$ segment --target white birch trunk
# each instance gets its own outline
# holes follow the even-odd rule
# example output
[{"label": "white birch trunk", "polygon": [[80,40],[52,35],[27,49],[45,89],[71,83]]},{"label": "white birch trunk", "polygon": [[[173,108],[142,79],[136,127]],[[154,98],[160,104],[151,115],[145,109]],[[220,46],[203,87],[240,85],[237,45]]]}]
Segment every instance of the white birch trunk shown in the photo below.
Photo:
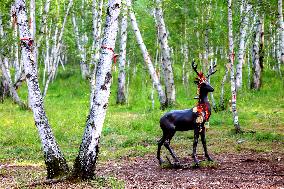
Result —
[{"label": "white birch trunk", "polygon": [[119,72],[118,81],[117,98],[116,103],[119,104],[125,104],[126,102],[126,97],[125,93],[126,85],[125,87],[126,79],[125,69],[126,61],[126,53],[127,35],[127,10],[128,12],[127,6],[126,4],[122,4],[123,8],[122,10],[121,29],[120,45],[119,64]]},{"label": "white birch trunk", "polygon": [[[57,65],[58,55],[59,57],[61,46],[62,48],[62,40],[65,28],[66,22],[67,22],[67,18],[68,16],[73,3],[73,0],[69,0],[68,6],[66,12],[62,25],[59,35],[58,40],[55,51],[54,58],[53,60],[56,61],[52,64],[55,65]],[[55,70],[56,71],[55,69],[53,74],[55,74]]]},{"label": "white birch trunk", "polygon": [[40,35],[38,37],[37,43],[35,47],[36,47],[38,50],[41,45],[41,40],[43,39],[45,31],[45,29],[47,26],[47,17],[49,12],[50,6],[50,1],[52,0],[46,0],[43,13],[42,16],[40,28]]},{"label": "white birch trunk", "polygon": [[[215,100],[213,93],[212,91],[210,94],[210,96],[211,100],[213,109],[215,112],[217,110]],[[217,65],[216,62],[217,64],[217,59],[214,60],[214,64],[213,63],[213,59],[211,59],[210,64],[211,68],[214,69],[214,65]],[[210,84],[210,77],[209,75],[208,81]]]},{"label": "white birch trunk", "polygon": [[277,64],[277,69],[279,73],[280,77],[281,78],[282,78],[281,67],[281,58],[280,43],[281,39],[280,38],[280,30],[279,28],[275,31],[277,32],[276,37],[275,49]]},{"label": "white birch trunk", "polygon": [[95,48],[94,49],[95,53],[94,56],[93,60],[94,58],[95,65],[98,61],[99,57],[99,51],[101,43],[101,34],[102,28],[101,30],[102,26],[102,15],[103,5],[104,1],[102,0],[100,0],[98,12],[97,21],[96,29],[95,29],[96,31],[94,39]]},{"label": "white birch trunk", "polygon": [[[98,21],[98,4],[97,0],[93,0],[92,3],[92,19],[93,27],[92,25],[93,29],[92,27],[93,36],[93,40],[95,41],[96,31],[96,29]],[[94,42],[93,45],[94,47]]]},{"label": "white birch trunk", "polygon": [[126,96],[127,106],[129,103],[129,92],[130,78],[130,61],[128,58],[127,65],[127,79],[126,92]]},{"label": "white birch trunk", "polygon": [[187,97],[189,94],[189,90],[188,92],[189,86],[189,72],[188,68],[189,70],[188,64],[189,66],[188,50],[188,46],[185,44],[184,43],[183,49],[184,59],[182,67],[183,67],[183,82]]},{"label": "white birch trunk", "polygon": [[35,37],[36,31],[36,27],[35,12],[36,11],[35,8],[36,8],[35,5],[35,0],[30,0],[30,28],[31,36],[34,41]]},{"label": "white birch trunk", "polygon": [[55,75],[57,70],[60,52],[60,50],[62,47],[62,40],[65,27],[69,13],[73,3],[73,0],[69,0],[68,6],[66,12],[58,38],[55,37],[57,37],[57,33],[58,27],[56,27],[55,35],[54,36],[55,40],[54,41],[54,45],[52,51],[52,55],[50,59],[50,63],[49,64],[50,70],[48,73],[48,77],[44,86],[43,99],[46,96],[49,84],[52,79],[54,79]]},{"label": "white birch trunk", "polygon": [[102,43],[105,48],[101,48],[101,52],[97,70],[96,83],[95,94],[89,116],[88,116],[85,130],[80,148],[79,154],[75,160],[74,167],[73,176],[85,179],[93,178],[95,169],[97,158],[99,151],[99,141],[107,109],[110,92],[111,78],[111,71],[113,52],[114,51],[110,50],[115,48],[115,44],[118,28],[118,21],[120,10],[121,4],[121,0],[109,0],[107,13],[106,20],[106,26],[104,32],[104,38]]},{"label": "white birch trunk", "polygon": [[143,41],[141,33],[138,27],[138,26],[135,15],[134,14],[131,5],[131,0],[126,0],[128,8],[129,8],[129,14],[134,32],[138,43],[142,52],[144,60],[147,66],[153,82],[158,93],[160,104],[162,109],[166,107],[167,106],[166,101],[166,97],[159,79],[154,68],[151,58],[145,45]]},{"label": "white birch trunk", "polygon": [[238,54],[238,63],[236,67],[236,88],[237,90],[241,88],[242,86],[242,69],[244,61],[245,43],[245,41],[247,33],[248,21],[249,15],[249,11],[250,11],[252,7],[250,4],[246,4],[245,7],[245,11],[243,15],[242,14],[243,20],[242,24],[241,22],[240,33],[239,51]]},{"label": "white birch trunk", "polygon": [[104,0],[100,0],[99,6],[97,19],[96,32],[94,38],[94,42],[93,53],[91,57],[92,57],[92,64],[94,64],[94,68],[91,74],[91,78],[90,83],[91,93],[90,98],[91,104],[90,104],[92,107],[92,104],[94,96],[95,90],[96,74],[96,70],[99,57],[99,51],[101,43],[101,36],[102,18],[102,14],[103,4]]},{"label": "white birch trunk", "polygon": [[237,98],[236,100],[237,95],[236,90],[236,86],[234,72],[234,49],[233,32],[232,13],[232,0],[228,0],[228,27],[229,49],[229,56],[230,72],[231,90],[231,94],[232,100],[231,98],[232,107],[233,121],[236,131],[237,132],[241,132],[241,130],[238,119],[237,106],[236,101],[237,103]]},{"label": "white birch trunk", "polygon": [[230,70],[230,65],[228,64],[227,63],[225,71],[225,75],[223,77],[221,85],[220,101],[220,108],[221,110],[225,110],[224,99],[224,86],[228,76],[229,68]]},{"label": "white birch trunk", "polygon": [[260,48],[259,50],[260,40],[261,25],[261,21],[258,17],[257,22],[256,27],[255,27],[254,40],[252,52],[252,62],[253,68],[252,83],[251,88],[259,90],[261,85],[261,74],[260,57]]},{"label": "white birch trunk", "polygon": [[43,79],[43,83],[45,83],[46,75],[46,73],[49,73],[49,69],[50,55],[49,56],[50,50],[50,32],[51,34],[50,29],[49,31],[47,25],[46,28],[45,43],[46,47],[44,59],[44,64]]},{"label": "white birch trunk", "polygon": [[29,40],[31,39],[28,23],[25,0],[16,0],[16,9],[17,21],[19,29],[19,33],[21,41],[21,47],[24,65],[25,73],[26,74],[30,103],[33,112],[35,123],[38,129],[41,141],[44,154],[45,163],[47,167],[47,178],[53,178],[68,172],[68,166],[65,159],[58,146],[56,142],[51,129],[44,109],[42,96],[40,91],[37,73],[37,67],[35,66],[33,54],[33,41]]},{"label": "white birch trunk", "polygon": [[0,67],[2,71],[2,74],[7,83],[8,83],[9,89],[10,94],[14,102],[20,106],[22,108],[26,109],[29,107],[24,103],[23,103],[17,93],[16,89],[14,87],[13,82],[11,78],[11,76],[7,68],[3,62],[2,61],[2,57],[0,57]]},{"label": "white birch trunk", "polygon": [[2,21],[2,15],[0,12],[0,37],[2,38],[4,35],[3,25],[1,24],[3,24]]},{"label": "white birch trunk", "polygon": [[282,0],[278,0],[278,18],[280,33],[280,44],[281,58],[281,62],[284,63],[284,29],[283,14],[282,4]]},{"label": "white birch trunk", "polygon": [[248,87],[246,88],[250,88],[251,84],[251,74],[250,76],[251,72],[251,63],[250,56],[250,52],[249,50],[247,60],[247,64],[248,78]]},{"label": "white birch trunk", "polygon": [[[35,0],[30,0],[30,19],[29,17],[30,25],[30,29],[31,37],[35,42],[36,28],[36,16],[35,18],[36,12],[36,7]],[[33,51],[36,67],[37,65],[37,59],[38,53],[38,49],[35,44],[35,47]]]},{"label": "white birch trunk", "polygon": [[[15,41],[13,45],[14,54],[13,59],[13,65],[15,69],[14,80],[14,82],[17,82],[20,77],[21,73],[22,73],[21,66],[19,60],[19,48],[18,43],[15,39]],[[16,21],[15,14],[15,8],[14,3],[11,7],[11,18],[12,22],[11,22],[13,30],[13,38],[16,39],[18,38],[18,29]],[[0,36],[2,37],[1,33],[0,31]],[[0,24],[1,26],[1,22]]]},{"label": "white birch trunk", "polygon": [[162,61],[163,75],[164,73],[165,89],[167,102],[168,106],[174,104],[176,99],[175,88],[173,72],[171,60],[171,56],[170,49],[168,42],[168,33],[166,29],[166,26],[164,21],[162,8],[162,4],[161,0],[156,0],[156,6],[155,17],[157,21],[156,23],[157,25],[159,41],[161,45]]},{"label": "white birch trunk", "polygon": [[[50,1],[52,0],[46,0],[43,13],[42,16],[42,18],[40,28],[40,33],[42,34],[46,33],[44,32],[46,25],[47,27],[47,17],[49,12],[50,6]],[[40,36],[41,39],[43,36]]]},{"label": "white birch trunk", "polygon": [[264,47],[264,14],[262,13],[260,17],[260,26],[259,31],[260,29],[259,33],[260,31],[260,37],[259,52],[260,64],[261,72],[264,68],[264,57],[265,53],[264,50],[265,52]]},{"label": "white birch trunk", "polygon": [[86,36],[84,34],[82,39],[80,38],[78,26],[76,20],[74,13],[72,15],[72,21],[75,35],[76,41],[77,46],[79,51],[79,55],[81,59],[80,62],[80,66],[81,70],[82,78],[85,79],[89,76],[89,70],[88,66],[86,62],[86,53],[83,46],[83,41]]}]

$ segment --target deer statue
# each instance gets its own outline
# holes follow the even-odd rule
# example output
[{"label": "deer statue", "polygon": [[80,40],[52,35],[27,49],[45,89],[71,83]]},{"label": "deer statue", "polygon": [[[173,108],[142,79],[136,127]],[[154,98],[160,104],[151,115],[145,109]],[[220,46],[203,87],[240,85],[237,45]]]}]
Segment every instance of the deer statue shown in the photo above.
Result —
[{"label": "deer statue", "polygon": [[157,158],[160,165],[164,162],[160,156],[162,144],[166,147],[175,161],[175,165],[180,165],[179,160],[170,145],[170,141],[177,131],[183,131],[194,130],[194,137],[192,158],[197,166],[199,165],[199,161],[197,157],[196,150],[198,142],[199,136],[201,134],[201,140],[203,145],[205,156],[209,161],[214,161],[209,155],[207,149],[205,134],[205,122],[208,122],[211,114],[211,109],[210,104],[207,97],[208,93],[214,91],[213,87],[208,83],[207,79],[217,71],[216,69],[214,72],[215,65],[210,66],[207,76],[205,77],[203,73],[197,71],[197,66],[193,60],[192,67],[198,76],[194,82],[198,85],[198,101],[197,106],[191,109],[179,110],[174,110],[167,113],[162,116],[160,120],[160,126],[163,132],[162,138],[158,141]]}]

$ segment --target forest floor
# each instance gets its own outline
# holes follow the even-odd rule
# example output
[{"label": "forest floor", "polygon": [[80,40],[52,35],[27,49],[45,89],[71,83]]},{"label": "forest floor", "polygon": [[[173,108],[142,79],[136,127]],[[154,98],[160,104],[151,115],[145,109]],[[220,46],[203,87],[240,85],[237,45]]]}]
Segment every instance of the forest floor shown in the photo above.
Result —
[{"label": "forest floor", "polygon": [[[56,181],[49,182],[48,180],[45,180],[45,170],[43,166],[29,165],[18,165],[11,163],[0,164],[0,188],[125,188],[215,188],[278,188],[284,188],[284,154],[266,153],[247,153],[243,154],[220,154],[214,157],[216,163],[209,164],[202,161],[200,168],[191,167],[184,169],[176,169],[168,167],[162,169],[158,164],[154,155],[149,155],[142,157],[134,157],[124,158],[120,160],[116,160],[100,162],[97,167],[97,179],[93,181],[74,183],[65,181],[56,183]],[[192,162],[191,158],[184,158],[180,160],[184,163]]]},{"label": "forest floor", "polygon": [[[141,74],[133,78],[130,83],[129,104],[122,106],[116,104],[116,95],[110,96],[110,103],[103,129],[100,144],[100,153],[96,170],[97,176],[95,180],[76,183],[68,182],[47,181],[40,139],[34,124],[32,112],[24,110],[12,103],[11,99],[6,99],[0,105],[0,188],[131,188],[278,188],[284,188],[284,102],[283,83],[275,77],[275,73],[271,71],[264,71],[263,88],[259,91],[250,90],[245,88],[238,93],[238,110],[240,125],[245,132],[241,134],[235,134],[232,122],[232,114],[228,106],[224,111],[213,112],[210,121],[210,128],[207,132],[207,146],[217,163],[202,162],[200,168],[174,169],[167,166],[160,167],[155,157],[158,141],[162,134],[159,124],[159,119],[164,113],[173,109],[186,109],[196,105],[195,96],[196,87],[192,83],[190,91],[194,91],[189,95],[185,92],[180,79],[177,83],[178,94],[176,106],[160,111],[157,95],[154,110],[149,96],[152,86],[152,82],[145,82],[148,78],[143,76],[141,71],[136,73]],[[89,81],[82,81],[80,73],[65,72],[58,75],[57,80],[51,85],[45,100],[45,109],[55,137],[71,169],[81,142],[87,116],[89,112]],[[171,142],[172,146],[181,159],[182,163],[189,165],[193,162],[190,156],[193,140],[193,132],[177,132]],[[222,76],[221,72],[211,83],[217,89],[214,93],[216,100],[220,95],[220,83]],[[22,99],[27,99],[27,86],[25,85],[18,91]],[[112,87],[112,94],[115,94],[118,79],[114,79]],[[204,151],[200,142],[197,151],[199,155]],[[170,156],[163,146],[162,157]],[[231,94],[227,92],[225,99],[227,105]],[[224,90],[230,92],[230,86],[227,82]],[[113,78],[117,78],[117,72]]]}]

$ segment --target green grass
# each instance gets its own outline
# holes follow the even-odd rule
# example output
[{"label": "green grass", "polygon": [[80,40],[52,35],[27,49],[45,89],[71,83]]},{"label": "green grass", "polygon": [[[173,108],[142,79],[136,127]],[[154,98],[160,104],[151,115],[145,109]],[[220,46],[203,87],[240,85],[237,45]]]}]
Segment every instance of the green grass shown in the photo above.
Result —
[{"label": "green grass", "polygon": [[[194,84],[190,83],[189,97],[185,92],[180,79],[176,79],[177,89],[177,105],[164,111],[160,110],[156,93],[155,97],[155,108],[152,109],[150,97],[152,84],[150,78],[138,64],[137,78],[131,74],[130,81],[130,93],[128,105],[116,105],[116,101],[117,72],[114,73],[111,98],[102,134],[99,160],[103,161],[128,156],[143,156],[147,154],[156,154],[156,142],[161,136],[161,131],[159,125],[159,117],[171,109],[181,109],[193,107],[196,102],[193,98],[196,91]],[[249,131],[255,131],[256,133],[247,133],[240,135],[233,134],[232,114],[228,110],[221,112],[213,113],[210,120],[210,129],[207,134],[208,145],[211,154],[226,153],[239,153],[248,151],[259,152],[277,152],[284,153],[283,145],[284,121],[284,99],[283,84],[277,77],[273,71],[264,71],[263,88],[259,91],[250,90],[245,87],[238,93],[238,108],[239,118],[242,129]],[[67,160],[72,163],[77,154],[89,109],[89,82],[82,80],[78,70],[68,65],[65,71],[60,71],[55,82],[51,84],[45,102],[45,108],[54,134]],[[40,142],[31,111],[22,110],[10,100],[6,99],[0,106],[0,161],[27,162],[44,164]],[[189,132],[178,132],[171,143],[177,151],[179,156],[188,156],[191,152],[193,133]],[[217,75],[212,78],[212,84],[215,88],[214,96],[217,102],[219,101],[220,89],[220,80],[225,72],[221,69]],[[23,99],[27,99],[27,87],[23,86],[20,90],[20,95]],[[230,86],[229,81],[226,85],[226,99],[230,99]],[[202,152],[200,144],[198,150]],[[180,77],[180,72],[175,74]],[[238,144],[238,140],[244,141]],[[195,77],[191,76],[191,80]]]}]

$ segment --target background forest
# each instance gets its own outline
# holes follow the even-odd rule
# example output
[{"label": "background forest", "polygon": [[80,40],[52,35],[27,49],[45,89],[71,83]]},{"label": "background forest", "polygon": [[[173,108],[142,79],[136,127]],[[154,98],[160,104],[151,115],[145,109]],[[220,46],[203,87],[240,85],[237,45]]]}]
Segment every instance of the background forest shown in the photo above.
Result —
[{"label": "background forest", "polygon": [[[284,186],[284,90],[283,72],[284,52],[284,26],[282,8],[282,0],[240,0],[236,1],[212,0],[132,0],[77,0],[1,0],[0,5],[0,178],[0,187],[34,187],[81,188],[104,187],[109,188],[158,187],[178,188],[193,187],[248,187],[259,188]],[[212,109],[209,128],[207,132],[207,142],[209,150],[216,162],[212,163],[202,162],[200,169],[175,170],[165,166],[161,169],[156,158],[157,142],[162,134],[159,123],[160,117],[166,112],[176,109],[189,109],[197,105],[197,86],[194,82],[196,75],[190,64],[194,59],[199,69],[205,73],[216,64],[216,72],[209,80],[215,91],[208,95]],[[193,139],[193,131],[178,132],[170,143],[184,162],[191,162],[191,150]],[[65,179],[66,174],[74,176],[80,181]],[[105,82],[106,91],[99,88],[101,82]],[[198,153],[202,157],[202,145],[198,144]],[[95,180],[81,181],[79,180],[93,178],[96,174]],[[168,152],[164,149],[163,156],[168,156]],[[195,181],[186,179],[197,176]],[[202,181],[205,173],[206,181]],[[110,72],[113,77],[107,77]]]}]

